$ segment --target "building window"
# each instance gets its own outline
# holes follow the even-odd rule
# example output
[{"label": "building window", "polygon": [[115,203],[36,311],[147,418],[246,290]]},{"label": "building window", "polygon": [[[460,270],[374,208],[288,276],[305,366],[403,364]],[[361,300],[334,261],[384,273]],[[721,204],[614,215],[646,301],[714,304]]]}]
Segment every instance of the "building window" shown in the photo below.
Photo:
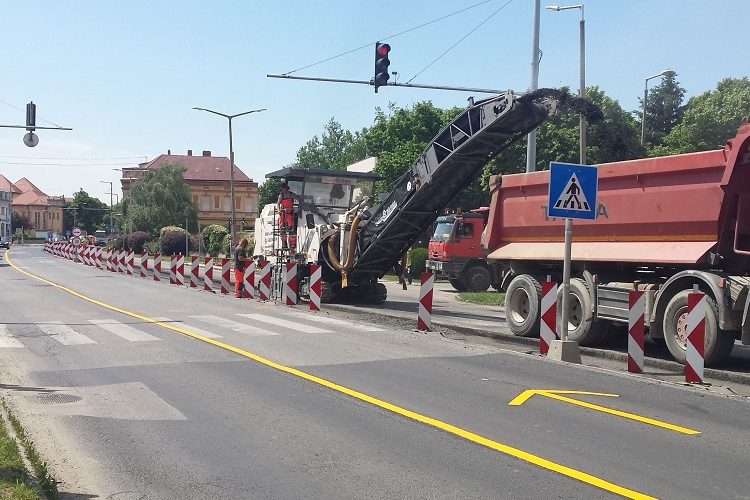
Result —
[{"label": "building window", "polygon": [[242,205],[241,201],[241,197],[236,197],[235,200],[235,210],[241,210],[241,205]]},{"label": "building window", "polygon": [[223,196],[223,205],[222,210],[227,212],[231,211],[231,197],[227,196]]},{"label": "building window", "polygon": [[197,205],[198,205],[198,195],[193,195],[192,198],[193,203]]},{"label": "building window", "polygon": [[202,210],[205,211],[210,211],[210,196],[208,195],[203,195],[202,200]]},{"label": "building window", "polygon": [[218,196],[214,196],[214,209],[218,210],[219,208],[220,210],[220,197]]}]

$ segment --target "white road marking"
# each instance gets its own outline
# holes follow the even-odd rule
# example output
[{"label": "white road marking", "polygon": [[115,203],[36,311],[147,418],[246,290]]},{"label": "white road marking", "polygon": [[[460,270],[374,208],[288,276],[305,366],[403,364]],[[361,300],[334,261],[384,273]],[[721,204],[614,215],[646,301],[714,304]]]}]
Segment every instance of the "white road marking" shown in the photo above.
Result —
[{"label": "white road marking", "polygon": [[203,315],[201,316],[190,316],[190,318],[209,323],[219,327],[242,333],[245,333],[250,335],[261,336],[280,335],[280,334],[260,328],[212,315]]},{"label": "white road marking", "polygon": [[24,344],[17,339],[11,335],[8,329],[8,325],[4,324],[0,324],[0,348],[8,347],[9,348],[25,348]]},{"label": "white road marking", "polygon": [[288,312],[286,314],[304,319],[306,321],[310,321],[318,323],[328,324],[357,330],[368,331],[383,331],[383,329],[374,326],[358,324],[328,316],[323,313],[301,312]]},{"label": "white road marking", "polygon": [[90,319],[89,322],[98,326],[128,341],[157,341],[161,339],[141,331],[129,325],[110,319],[104,320]]},{"label": "white road marking", "polygon": [[46,323],[37,323],[36,326],[53,339],[64,345],[73,345],[96,344],[97,342],[90,338],[76,331],[71,327],[60,322],[50,322]]},{"label": "white road marking", "polygon": [[333,331],[297,322],[290,321],[270,316],[259,314],[237,314],[238,316],[245,317],[252,320],[271,324],[287,329],[306,333],[331,333]]},{"label": "white road marking", "polygon": [[186,323],[180,321],[176,321],[169,318],[163,317],[155,317],[156,320],[162,322],[169,324],[182,329],[188,330],[192,332],[208,338],[222,338],[222,336],[190,325]]}]

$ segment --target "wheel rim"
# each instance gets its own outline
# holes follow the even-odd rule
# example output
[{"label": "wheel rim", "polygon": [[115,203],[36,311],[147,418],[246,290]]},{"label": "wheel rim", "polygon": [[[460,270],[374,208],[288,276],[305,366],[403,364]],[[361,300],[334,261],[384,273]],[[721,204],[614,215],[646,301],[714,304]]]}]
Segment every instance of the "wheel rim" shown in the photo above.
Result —
[{"label": "wheel rim", "polygon": [[512,294],[510,303],[511,307],[511,313],[514,321],[518,323],[523,323],[529,315],[529,298],[527,293],[523,289],[518,289]]},{"label": "wheel rim", "polygon": [[686,349],[687,338],[688,334],[687,327],[687,308],[681,308],[676,316],[675,334],[674,335],[677,345],[683,349]]},{"label": "wheel rim", "polygon": [[581,324],[583,320],[583,310],[580,302],[574,294],[569,294],[568,315],[568,322],[567,326],[569,331],[575,331]]}]

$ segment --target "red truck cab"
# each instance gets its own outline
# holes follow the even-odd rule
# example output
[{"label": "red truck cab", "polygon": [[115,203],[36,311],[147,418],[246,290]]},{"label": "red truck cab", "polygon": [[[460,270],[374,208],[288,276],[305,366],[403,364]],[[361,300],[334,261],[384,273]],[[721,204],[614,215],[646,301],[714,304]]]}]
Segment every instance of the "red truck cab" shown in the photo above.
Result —
[{"label": "red truck cab", "polygon": [[481,245],[481,235],[485,227],[489,211],[489,207],[482,207],[466,213],[460,212],[441,216],[437,218],[434,232],[428,247],[428,259],[425,266],[439,277],[450,279],[451,284],[456,290],[477,292],[486,290],[492,285],[497,285],[497,274],[491,265],[485,260],[485,253]]}]

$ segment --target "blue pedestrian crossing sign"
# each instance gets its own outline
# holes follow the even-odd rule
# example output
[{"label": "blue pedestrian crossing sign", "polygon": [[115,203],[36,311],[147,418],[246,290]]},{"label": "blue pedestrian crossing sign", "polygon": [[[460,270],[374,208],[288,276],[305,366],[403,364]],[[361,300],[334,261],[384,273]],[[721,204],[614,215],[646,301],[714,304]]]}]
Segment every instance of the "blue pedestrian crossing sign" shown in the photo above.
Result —
[{"label": "blue pedestrian crossing sign", "polygon": [[592,166],[550,162],[550,176],[547,215],[550,217],[592,220],[596,218],[598,181],[598,167]]}]

